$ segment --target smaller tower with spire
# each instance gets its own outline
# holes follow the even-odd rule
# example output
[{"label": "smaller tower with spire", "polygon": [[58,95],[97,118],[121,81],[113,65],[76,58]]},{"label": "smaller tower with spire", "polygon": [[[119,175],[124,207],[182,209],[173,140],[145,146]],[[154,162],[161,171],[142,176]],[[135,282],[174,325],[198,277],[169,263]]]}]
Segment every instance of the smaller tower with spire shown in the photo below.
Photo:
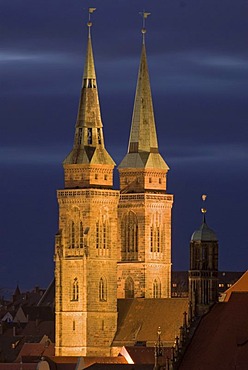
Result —
[{"label": "smaller tower with spire", "polygon": [[194,314],[199,315],[205,313],[212,304],[218,301],[218,240],[214,231],[210,229],[206,222],[206,212],[205,203],[207,196],[202,194],[203,206],[201,209],[203,216],[203,221],[201,226],[192,235],[190,243],[190,260],[189,283],[189,293],[190,299],[193,305]]}]

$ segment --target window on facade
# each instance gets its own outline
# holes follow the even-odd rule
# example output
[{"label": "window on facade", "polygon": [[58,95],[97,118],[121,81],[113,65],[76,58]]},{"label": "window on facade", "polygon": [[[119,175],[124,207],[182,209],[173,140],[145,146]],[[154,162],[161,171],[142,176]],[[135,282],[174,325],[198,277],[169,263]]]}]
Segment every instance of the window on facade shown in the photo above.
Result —
[{"label": "window on facade", "polygon": [[78,301],[79,297],[79,291],[78,280],[76,277],[73,282],[72,289],[72,301]]},{"label": "window on facade", "polygon": [[103,249],[106,249],[107,245],[107,229],[106,222],[103,222],[103,226],[102,224],[103,230]]},{"label": "window on facade", "polygon": [[127,260],[137,260],[138,256],[138,220],[136,214],[132,211],[130,211],[124,216],[122,224],[122,259]]},{"label": "window on facade", "polygon": [[92,144],[92,128],[88,128],[87,135],[87,142],[88,144]]},{"label": "window on facade", "polygon": [[84,82],[83,86],[87,88],[96,88],[96,84],[95,79],[87,78],[85,80],[84,78]]},{"label": "window on facade", "polygon": [[99,243],[100,245],[99,240],[99,221],[97,221],[96,226],[96,247],[98,250],[99,247]]},{"label": "window on facade", "polygon": [[67,225],[68,229],[68,248],[70,249],[83,248],[84,244],[84,236],[83,223],[81,220],[80,211],[79,209],[75,207],[72,211],[70,216],[71,220],[70,218]]},{"label": "window on facade", "polygon": [[97,132],[98,144],[101,144],[101,129],[99,128],[97,128]]},{"label": "window on facade", "polygon": [[161,285],[160,281],[155,279],[153,283],[153,298],[161,298]]},{"label": "window on facade", "polygon": [[125,282],[125,298],[134,298],[134,282],[132,278],[130,277],[128,277]]},{"label": "window on facade", "polygon": [[101,278],[99,282],[99,299],[101,302],[106,301],[107,301],[107,285],[106,280],[105,278]]},{"label": "window on facade", "polygon": [[105,255],[106,255],[108,248],[109,250],[109,244],[108,246],[109,240],[109,235],[110,231],[109,230],[108,220],[103,216],[102,215],[96,223],[96,249],[98,249],[98,254]]},{"label": "window on facade", "polygon": [[161,228],[160,226],[156,226],[152,225],[150,228],[150,251],[153,252],[159,253],[162,252],[161,235]]},{"label": "window on facade", "polygon": [[75,224],[72,220],[71,222],[71,231],[70,229],[71,233],[71,248],[75,248]]},{"label": "window on facade", "polygon": [[73,331],[75,331],[75,321],[73,319]]},{"label": "window on facade", "polygon": [[83,248],[84,244],[83,235],[83,226],[82,221],[80,221],[80,225],[79,228],[80,226],[79,235],[79,242],[80,248]]}]

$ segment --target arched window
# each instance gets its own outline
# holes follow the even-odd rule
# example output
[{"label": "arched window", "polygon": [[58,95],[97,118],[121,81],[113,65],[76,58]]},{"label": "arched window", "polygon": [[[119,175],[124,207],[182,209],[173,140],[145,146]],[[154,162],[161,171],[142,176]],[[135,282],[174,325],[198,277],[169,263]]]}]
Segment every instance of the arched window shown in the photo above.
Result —
[{"label": "arched window", "polygon": [[128,277],[125,282],[125,298],[134,298],[134,282],[132,278],[130,277]]},{"label": "arched window", "polygon": [[68,216],[67,230],[68,234],[68,248],[71,249],[79,248],[83,248],[84,244],[84,234],[83,223],[81,219],[80,209],[76,207],[73,207]]},{"label": "arched window", "polygon": [[138,258],[138,219],[136,215],[133,211],[129,211],[124,217],[122,223],[122,259],[125,260],[137,260]]},{"label": "arched window", "polygon": [[108,220],[106,216],[105,215],[101,215],[97,221],[96,224],[96,249],[98,250],[98,254],[101,255],[108,255],[110,236],[109,238],[110,230]]},{"label": "arched window", "polygon": [[154,221],[150,227],[150,252],[157,253],[162,253],[162,235],[163,235],[162,231],[162,227],[161,225],[156,223]]},{"label": "arched window", "polygon": [[75,248],[75,224],[72,220],[71,222],[71,226],[70,235],[71,242],[70,245],[71,243],[71,248]]},{"label": "arched window", "polygon": [[106,280],[105,278],[101,278],[99,282],[99,300],[102,302],[107,301],[107,285]]},{"label": "arched window", "polygon": [[72,301],[78,301],[79,299],[79,291],[78,280],[79,279],[75,278],[72,285]]},{"label": "arched window", "polygon": [[161,298],[161,284],[159,279],[155,279],[153,283],[153,298]]},{"label": "arched window", "polygon": [[80,221],[79,232],[79,242],[80,248],[83,248],[84,244],[83,235],[83,225],[82,221]]}]

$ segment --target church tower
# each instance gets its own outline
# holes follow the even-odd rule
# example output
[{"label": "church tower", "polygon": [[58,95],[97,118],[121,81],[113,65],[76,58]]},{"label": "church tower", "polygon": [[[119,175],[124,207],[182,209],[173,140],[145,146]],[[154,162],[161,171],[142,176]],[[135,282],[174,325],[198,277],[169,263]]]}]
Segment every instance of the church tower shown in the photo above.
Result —
[{"label": "church tower", "polygon": [[[118,213],[120,242],[117,285],[118,289],[118,298],[132,298],[136,297],[155,298],[163,298],[170,297],[171,275],[171,212],[173,196],[166,193],[166,176],[169,168],[159,152],[157,138],[146,53],[145,38],[145,26],[143,23],[143,39],[141,55],[131,127],[128,151],[118,168],[120,179],[120,199]],[[150,13],[143,13],[144,21]]]},{"label": "church tower", "polygon": [[[189,283],[189,296],[193,306],[196,315],[204,314],[209,308],[210,305],[218,301],[218,240],[216,235],[213,230],[210,229],[206,222],[206,209],[202,207],[203,221],[199,229],[194,232],[191,238],[190,247],[190,260]],[[206,199],[206,195],[201,196],[204,202]]]},{"label": "church tower", "polygon": [[96,9],[90,7],[89,11],[88,34],[88,43],[78,112],[76,124],[73,148],[63,162],[64,172],[64,189],[57,191],[59,210],[59,230],[56,236],[55,251],[55,278],[56,290],[55,294],[56,332],[55,355],[60,356],[106,356],[110,355],[110,347],[117,327],[117,304],[116,291],[117,269],[117,208],[119,197],[119,191],[113,190],[113,170],[115,164],[105,148],[96,77],[92,47],[90,14]]}]

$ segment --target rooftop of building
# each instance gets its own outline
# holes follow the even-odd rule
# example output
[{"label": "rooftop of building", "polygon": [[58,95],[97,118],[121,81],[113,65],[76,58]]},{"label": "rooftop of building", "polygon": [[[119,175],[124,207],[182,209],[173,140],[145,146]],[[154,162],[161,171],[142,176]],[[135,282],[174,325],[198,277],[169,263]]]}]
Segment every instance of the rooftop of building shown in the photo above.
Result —
[{"label": "rooftop of building", "polygon": [[218,303],[212,307],[209,313],[203,316],[197,329],[189,345],[179,368],[181,370],[209,370],[246,369],[248,361],[248,292],[233,292],[228,302]]},{"label": "rooftop of building", "polygon": [[118,329],[113,342],[113,346],[132,346],[138,343],[149,346],[153,346],[157,338],[157,328],[161,326],[161,339],[165,346],[174,344],[175,336],[179,333],[179,329],[183,322],[183,313],[188,311],[188,298],[154,299],[135,298],[137,299],[122,299],[118,300]]}]

